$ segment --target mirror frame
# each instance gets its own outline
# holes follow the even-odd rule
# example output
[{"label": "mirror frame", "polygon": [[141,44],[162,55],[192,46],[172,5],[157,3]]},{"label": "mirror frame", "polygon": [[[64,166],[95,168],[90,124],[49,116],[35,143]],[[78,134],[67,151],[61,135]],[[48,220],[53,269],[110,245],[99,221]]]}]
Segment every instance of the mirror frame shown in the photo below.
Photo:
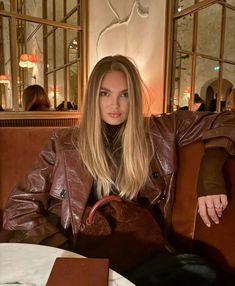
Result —
[{"label": "mirror frame", "polygon": [[[46,111],[39,111],[35,112],[31,111],[4,111],[0,112],[0,127],[5,126],[7,121],[14,120],[32,119],[43,120],[55,118],[56,119],[78,119],[80,116],[80,111],[82,100],[84,96],[86,86],[88,77],[88,24],[88,1],[84,0],[81,0],[81,7],[82,11],[81,26],[78,25],[55,21],[22,14],[18,14],[14,11],[0,10],[0,16],[4,16],[11,19],[12,23],[16,23],[17,19],[34,22],[34,23],[43,24],[59,28],[68,29],[78,31],[82,31],[81,36],[81,98],[78,102],[78,110],[68,111],[58,111],[54,110]],[[12,78],[15,78],[12,82],[12,90],[13,98],[17,93],[17,88],[16,71],[12,70]],[[17,62],[16,51],[16,47],[11,47],[12,62]],[[11,37],[16,36],[16,28],[14,31],[10,31]],[[17,99],[13,99],[13,101]]]},{"label": "mirror frame", "polygon": [[[189,107],[192,111],[193,101],[193,96],[195,88],[196,74],[196,59],[198,56],[202,56],[207,59],[217,60],[219,63],[219,69],[218,73],[217,82],[218,82],[216,91],[218,95],[216,102],[216,111],[219,112],[221,108],[220,102],[221,98],[223,83],[223,68],[224,64],[229,63],[235,65],[235,61],[226,60],[224,57],[224,52],[223,48],[225,31],[225,21],[226,9],[230,9],[235,11],[235,5],[230,4],[224,1],[212,0],[195,1],[192,5],[185,7],[183,10],[177,11],[177,5],[180,2],[175,0],[176,1],[167,1],[167,5],[166,9],[167,13],[166,20],[167,25],[166,30],[167,30],[166,43],[166,54],[165,77],[165,93],[164,112],[168,112],[168,113],[173,111],[174,97],[174,86],[176,66],[176,55],[177,51],[193,56],[191,74],[191,86]],[[196,25],[197,17],[197,13],[202,9],[208,8],[215,4],[223,6],[222,7],[221,36],[220,45],[220,55],[217,57],[213,57],[196,52],[195,46],[193,51],[181,51],[177,48],[176,44],[177,40],[177,29],[176,25],[177,19],[181,19],[180,18],[190,14],[195,14],[195,25],[193,34],[194,44],[195,45],[195,40],[197,29]]]}]

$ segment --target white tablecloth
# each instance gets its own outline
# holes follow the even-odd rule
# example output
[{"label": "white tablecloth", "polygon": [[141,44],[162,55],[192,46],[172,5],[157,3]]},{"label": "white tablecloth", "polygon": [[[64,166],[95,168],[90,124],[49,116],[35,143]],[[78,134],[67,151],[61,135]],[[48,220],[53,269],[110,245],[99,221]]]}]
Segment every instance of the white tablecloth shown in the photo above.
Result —
[{"label": "white tablecloth", "polygon": [[[62,250],[57,248],[39,245],[30,244],[10,243],[0,243],[0,286],[45,286],[47,281],[56,257],[83,257],[75,253]],[[116,272],[110,269],[109,272],[109,286],[133,286],[134,284],[129,281]]]}]

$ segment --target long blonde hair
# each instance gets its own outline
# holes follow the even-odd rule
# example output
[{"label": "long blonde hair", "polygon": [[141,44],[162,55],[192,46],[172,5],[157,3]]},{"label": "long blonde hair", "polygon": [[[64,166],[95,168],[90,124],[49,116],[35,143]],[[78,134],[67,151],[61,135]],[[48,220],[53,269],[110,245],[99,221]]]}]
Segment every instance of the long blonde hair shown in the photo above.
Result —
[{"label": "long blonde hair", "polygon": [[[114,188],[120,196],[129,199],[135,198],[139,190],[147,180],[150,160],[150,150],[148,142],[148,129],[143,116],[142,81],[138,71],[136,67],[132,61],[126,57],[119,55],[115,56],[109,56],[102,59],[97,63],[92,72],[89,79],[86,94],[83,105],[82,115],[79,126],[79,135],[77,147],[83,162],[95,179],[96,186],[97,198],[109,194]],[[111,149],[119,150],[120,157],[120,163],[115,162],[113,155],[107,148],[105,141],[106,136],[104,125],[101,118],[99,103],[100,89],[103,78],[108,72],[113,70],[122,72],[126,77],[128,88],[129,110],[128,117],[126,121],[122,126],[119,131],[116,142],[117,146]],[[115,174],[112,173],[110,165],[115,166]]]}]

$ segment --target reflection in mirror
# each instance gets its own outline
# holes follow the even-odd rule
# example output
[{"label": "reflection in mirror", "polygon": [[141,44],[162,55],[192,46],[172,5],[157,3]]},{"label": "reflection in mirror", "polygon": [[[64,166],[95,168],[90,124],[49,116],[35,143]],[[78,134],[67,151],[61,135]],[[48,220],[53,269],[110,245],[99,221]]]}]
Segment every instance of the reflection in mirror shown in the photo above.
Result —
[{"label": "reflection in mirror", "polygon": [[[189,8],[183,13],[175,13],[173,19],[175,29],[172,31],[176,33],[172,38],[177,40],[177,44],[171,45],[174,47],[173,56],[175,62],[173,66],[169,57],[169,68],[172,80],[168,84],[167,88],[171,89],[169,104],[167,111],[170,112],[186,105],[189,98],[189,109],[193,110],[194,93],[197,93],[205,102],[207,110],[216,111],[220,111],[225,109],[225,103],[231,88],[235,88],[235,56],[234,52],[235,40],[234,36],[235,24],[235,0],[221,1],[192,1],[181,1],[176,2],[184,8]],[[200,5],[194,5],[200,2]],[[176,68],[171,71],[172,67]]]},{"label": "reflection in mirror", "polygon": [[[65,13],[69,14],[67,13],[73,9],[78,5],[78,1],[76,0],[69,0],[68,2],[67,0],[66,6],[67,12]],[[77,21],[73,22],[75,21],[71,22],[69,23],[74,23]]]},{"label": "reflection in mirror", "polygon": [[18,1],[6,0],[4,1],[12,2],[10,3],[16,2],[17,6],[17,10],[19,14],[21,14],[31,16],[38,17],[42,18],[43,12],[43,0],[32,1],[30,0],[22,0]]},{"label": "reflection in mirror", "polygon": [[[231,31],[235,31],[235,11],[231,9],[226,9],[226,17],[225,36],[224,53],[224,57],[226,60],[235,61],[235,54],[233,51],[231,54],[231,50],[234,50],[235,44],[235,37],[231,35]],[[235,4],[235,0],[234,0],[234,4]]]},{"label": "reflection in mirror", "polygon": [[235,6],[235,0],[227,0],[226,2],[230,4]]},{"label": "reflection in mirror", "polygon": [[222,90],[223,91],[222,94],[221,99],[226,102],[226,104],[225,108],[228,110],[232,109],[231,108],[230,104],[230,100],[229,96],[232,89],[233,88],[235,87],[235,65],[226,63],[224,63],[224,71],[223,75],[226,80],[227,81],[223,81]]},{"label": "reflection in mirror", "polygon": [[181,53],[177,53],[176,56],[176,64],[175,79],[174,100],[173,111],[177,110],[179,108],[183,108],[188,107],[190,97],[191,83],[191,77],[192,59],[189,55]]},{"label": "reflection in mirror", "polygon": [[208,7],[199,11],[198,14],[198,22],[197,45],[197,52],[205,55],[209,55],[217,57],[219,57],[220,47],[221,24],[222,6],[217,4]]},{"label": "reflection in mirror", "polygon": [[[4,13],[0,14],[0,49],[0,58],[1,62],[0,71],[0,104],[8,111],[23,111],[23,101],[22,97],[24,89],[30,85],[37,84],[42,86],[46,91],[49,97],[51,104],[51,110],[58,110],[57,107],[63,105],[59,110],[71,110],[71,107],[79,109],[81,102],[81,83],[82,71],[80,63],[81,53],[81,28],[79,24],[81,21],[81,16],[80,1],[75,0],[71,1],[66,0],[62,1],[57,1],[55,6],[52,0],[45,1],[47,5],[42,10],[42,0],[38,1],[26,1],[17,1],[17,15],[11,12],[6,15]],[[42,17],[54,20],[49,23],[47,19],[42,19]],[[0,12],[4,10],[1,5]],[[24,14],[23,18],[20,14]],[[33,20],[30,16],[34,16]],[[15,21],[15,25],[11,24]]]},{"label": "reflection in mirror", "polygon": [[[1,93],[1,104],[4,110],[6,110],[11,106],[12,106],[13,101],[12,97],[11,84],[11,62],[10,51],[8,47],[7,49],[7,45],[9,48],[10,40],[10,34],[9,19],[6,17],[1,17],[1,25],[2,43],[1,41],[2,47],[1,52],[2,56],[1,69],[1,76],[3,76],[1,80],[0,79]],[[4,79],[5,76],[5,81]]]},{"label": "reflection in mirror", "polygon": [[194,3],[195,5],[195,0],[179,0],[175,2],[177,2],[177,6],[176,4],[175,7],[176,11],[174,12],[180,12],[185,9],[193,5]]},{"label": "reflection in mirror", "polygon": [[180,18],[176,20],[177,34],[177,49],[181,50],[185,50],[192,51],[192,44],[193,36],[192,38],[193,32],[193,21],[192,14],[190,14],[188,15]]},{"label": "reflection in mirror", "polygon": [[206,109],[208,110],[215,111],[216,109],[216,101],[217,87],[218,81],[217,83],[218,75],[218,70],[219,62],[215,61],[198,56],[196,60],[196,67],[195,88],[195,92],[199,94],[200,96],[204,101],[206,105]]}]

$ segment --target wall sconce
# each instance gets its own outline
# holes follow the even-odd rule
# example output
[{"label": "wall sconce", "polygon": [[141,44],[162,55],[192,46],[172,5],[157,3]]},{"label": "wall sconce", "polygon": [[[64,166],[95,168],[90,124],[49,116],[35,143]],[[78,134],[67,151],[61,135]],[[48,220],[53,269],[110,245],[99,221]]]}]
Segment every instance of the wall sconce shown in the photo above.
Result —
[{"label": "wall sconce", "polygon": [[9,79],[7,75],[0,75],[0,83],[4,84],[8,84],[9,83]]},{"label": "wall sconce", "polygon": [[22,54],[20,57],[19,66],[23,68],[33,68],[35,65],[35,56],[28,54]]}]

